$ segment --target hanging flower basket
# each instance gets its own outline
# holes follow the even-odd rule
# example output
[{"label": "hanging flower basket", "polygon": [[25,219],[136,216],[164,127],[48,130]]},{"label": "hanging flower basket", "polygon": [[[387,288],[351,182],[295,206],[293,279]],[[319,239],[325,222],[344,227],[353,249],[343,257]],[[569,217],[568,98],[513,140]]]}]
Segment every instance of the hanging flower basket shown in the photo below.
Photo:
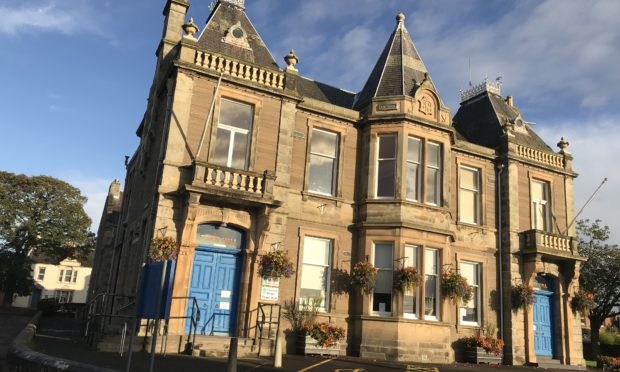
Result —
[{"label": "hanging flower basket", "polygon": [[401,292],[404,292],[415,288],[419,282],[420,276],[417,269],[414,267],[404,267],[394,271],[394,288]]},{"label": "hanging flower basket", "polygon": [[456,302],[460,301],[466,303],[472,299],[473,295],[473,288],[468,283],[465,277],[456,272],[451,270],[447,270],[442,273],[440,288],[441,290],[442,296],[447,297]]},{"label": "hanging flower basket", "polygon": [[512,287],[512,300],[514,309],[526,309],[528,305],[533,304],[535,301],[534,295],[534,291],[533,287],[521,283]]},{"label": "hanging flower basket", "polygon": [[355,264],[351,273],[351,284],[354,286],[359,288],[362,294],[369,294],[373,290],[378,270],[371,263],[367,262],[359,262]]},{"label": "hanging flower basket", "polygon": [[175,239],[171,237],[157,237],[152,240],[151,244],[151,248],[149,252],[149,256],[152,262],[159,262],[167,260],[176,260],[177,256],[177,243]]},{"label": "hanging flower basket", "polygon": [[274,250],[262,256],[259,265],[259,274],[263,277],[277,279],[283,277],[290,278],[294,272],[292,263],[284,250]]},{"label": "hanging flower basket", "polygon": [[571,302],[572,309],[576,312],[580,312],[584,317],[596,304],[593,293],[586,291],[579,290],[574,296]]}]

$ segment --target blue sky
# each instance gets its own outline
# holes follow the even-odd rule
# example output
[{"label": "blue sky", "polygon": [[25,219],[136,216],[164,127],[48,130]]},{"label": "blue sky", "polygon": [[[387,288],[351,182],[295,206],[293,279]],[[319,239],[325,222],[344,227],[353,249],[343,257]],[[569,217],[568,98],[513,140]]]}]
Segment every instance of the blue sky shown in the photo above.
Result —
[{"label": "blue sky", "polygon": [[[405,23],[445,103],[456,113],[459,89],[468,87],[470,59],[472,82],[481,82],[485,75],[492,79],[503,77],[503,95],[513,95],[526,120],[536,123],[534,128],[553,148],[561,136],[567,137],[575,158],[574,168],[581,174],[576,183],[576,206],[577,210],[606,175],[610,180],[581,217],[601,218],[620,236],[618,182],[620,167],[620,111],[620,26],[620,1],[540,0],[501,1],[497,0],[321,0],[303,1],[281,0],[246,0],[247,12],[277,61],[283,66],[282,57],[293,47],[300,59],[299,69],[304,76],[353,91],[360,90],[395,25],[394,16],[401,10],[407,17]],[[115,178],[124,181],[124,156],[133,154],[138,142],[135,132],[144,112],[155,63],[154,53],[161,35],[163,0],[4,0],[0,2],[0,83],[0,169],[17,173],[44,174],[62,178],[81,188],[89,199],[87,209],[96,229],[109,183]],[[205,24],[211,1],[192,0],[189,13],[200,27]]]}]

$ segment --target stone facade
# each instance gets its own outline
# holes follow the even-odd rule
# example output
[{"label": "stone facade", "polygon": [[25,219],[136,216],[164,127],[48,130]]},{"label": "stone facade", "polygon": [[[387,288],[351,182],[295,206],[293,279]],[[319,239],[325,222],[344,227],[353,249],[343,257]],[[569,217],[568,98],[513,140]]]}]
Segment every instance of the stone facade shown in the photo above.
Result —
[{"label": "stone facade", "polygon": [[[163,36],[157,52],[158,62],[144,118],[137,131],[141,143],[128,164],[118,230],[114,230],[116,252],[111,267],[97,265],[96,278],[111,277],[109,284],[98,279],[97,289],[128,295],[135,295],[141,263],[145,262],[152,237],[173,236],[180,245],[174,281],[174,297],[190,297],[197,277],[196,252],[220,251],[204,246],[199,227],[231,228],[244,233],[232,295],[234,313],[230,334],[254,338],[258,302],[269,302],[261,291],[264,283],[258,273],[259,258],[273,249],[284,249],[295,266],[294,276],[280,279],[274,302],[297,301],[312,289],[326,295],[319,319],[347,327],[347,342],[341,346],[347,354],[382,359],[446,363],[458,357],[457,339],[479,333],[486,324],[497,325],[506,342],[504,362],[510,364],[537,363],[533,309],[513,310],[510,288],[519,282],[535,286],[541,273],[552,281],[552,356],[565,364],[583,365],[579,314],[571,312],[570,299],[576,288],[580,261],[575,242],[572,157],[564,140],[556,154],[533,132],[509,97],[503,99],[498,85],[486,82],[463,93],[463,101],[454,118],[442,101],[406,29],[404,15],[398,15],[396,27],[361,93],[354,94],[302,77],[303,66],[293,51],[285,58],[288,68],[280,69],[244,13],[243,1],[217,1],[203,31],[185,17],[189,4],[186,0],[167,0]],[[466,265],[476,290],[475,302],[464,306],[440,295],[439,282],[443,271],[464,271]],[[381,268],[375,293],[365,296],[354,290],[340,290],[355,263],[368,260]],[[422,280],[415,292],[406,294],[391,289],[392,272],[404,265],[416,265]],[[327,243],[326,269],[303,261],[317,249],[310,237]],[[186,300],[175,300],[170,307],[173,316],[184,316],[188,305]],[[170,320],[170,332],[184,333],[184,320]],[[323,279],[308,280],[310,270],[322,270]],[[246,120],[236,128],[229,120]]]}]

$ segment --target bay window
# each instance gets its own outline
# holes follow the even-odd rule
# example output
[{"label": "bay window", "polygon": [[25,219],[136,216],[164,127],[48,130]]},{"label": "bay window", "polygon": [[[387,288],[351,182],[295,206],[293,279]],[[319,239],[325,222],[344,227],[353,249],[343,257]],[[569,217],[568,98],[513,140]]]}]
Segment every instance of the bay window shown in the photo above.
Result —
[{"label": "bay window", "polygon": [[442,162],[441,149],[441,144],[433,142],[427,142],[426,151],[427,158],[426,161],[426,203],[434,205],[441,205]]},{"label": "bay window", "polygon": [[332,247],[332,240],[313,237],[304,237],[303,261],[301,275],[300,303],[310,303],[313,298],[321,298],[320,311],[328,311],[329,297],[330,269],[330,262]]},{"label": "bay window", "polygon": [[313,129],[310,148],[309,191],[320,194],[334,196],[336,191],[336,187],[338,164],[337,158],[339,137],[338,134],[318,129]]},{"label": "bay window", "polygon": [[421,177],[422,171],[421,166],[422,152],[421,139],[414,137],[408,137],[407,175],[407,184],[406,199],[414,201],[419,201],[421,192]]},{"label": "bay window", "polygon": [[393,134],[378,135],[377,177],[376,192],[376,196],[380,198],[391,198],[395,197],[396,174],[397,142],[397,135]]},{"label": "bay window", "polygon": [[[417,319],[417,299],[419,290],[417,286],[412,289],[409,289],[404,292],[403,297],[404,317]],[[403,263],[403,267],[413,267],[418,269],[418,247],[414,245],[405,245],[405,252]]]},{"label": "bay window", "polygon": [[249,153],[252,125],[253,111],[253,106],[226,99],[222,99],[220,109],[219,122],[217,126],[216,141],[212,162],[217,165],[239,169],[247,169]]},{"label": "bay window", "polygon": [[376,278],[375,287],[372,294],[372,312],[381,315],[388,315],[391,313],[392,297],[393,265],[393,243],[374,243],[374,267],[378,270]]},{"label": "bay window", "polygon": [[439,308],[439,280],[438,276],[439,270],[439,250],[429,248],[425,249],[424,260],[424,284],[425,288],[424,309],[424,318],[427,320],[438,320],[439,318],[438,314]]}]

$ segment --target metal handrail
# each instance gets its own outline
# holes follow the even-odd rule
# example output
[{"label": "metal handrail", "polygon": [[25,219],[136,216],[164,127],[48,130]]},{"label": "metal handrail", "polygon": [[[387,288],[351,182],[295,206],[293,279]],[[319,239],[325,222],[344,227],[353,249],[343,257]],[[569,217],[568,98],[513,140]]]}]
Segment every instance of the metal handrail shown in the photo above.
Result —
[{"label": "metal handrail", "polygon": [[[186,345],[186,349],[185,351],[191,355],[195,342],[198,325],[201,317],[200,309],[197,301],[195,297],[172,297],[171,300],[192,300],[192,308],[190,316],[181,316],[169,317],[169,319],[190,319],[190,328]],[[166,334],[165,335],[167,339],[167,326],[165,329]]]},{"label": "metal handrail", "polygon": [[[265,339],[272,340],[272,325],[276,325],[276,338],[279,333],[280,328],[281,310],[281,305],[277,304],[271,304],[259,302],[257,310],[257,317],[255,330],[254,345],[256,345],[258,339],[258,357],[260,357],[261,350],[262,344],[262,340]],[[268,324],[267,337],[263,337],[263,333],[265,324]],[[265,310],[266,307],[269,307],[269,321],[266,321],[267,317]],[[277,314],[276,321],[274,321],[274,308],[277,308]]]}]

